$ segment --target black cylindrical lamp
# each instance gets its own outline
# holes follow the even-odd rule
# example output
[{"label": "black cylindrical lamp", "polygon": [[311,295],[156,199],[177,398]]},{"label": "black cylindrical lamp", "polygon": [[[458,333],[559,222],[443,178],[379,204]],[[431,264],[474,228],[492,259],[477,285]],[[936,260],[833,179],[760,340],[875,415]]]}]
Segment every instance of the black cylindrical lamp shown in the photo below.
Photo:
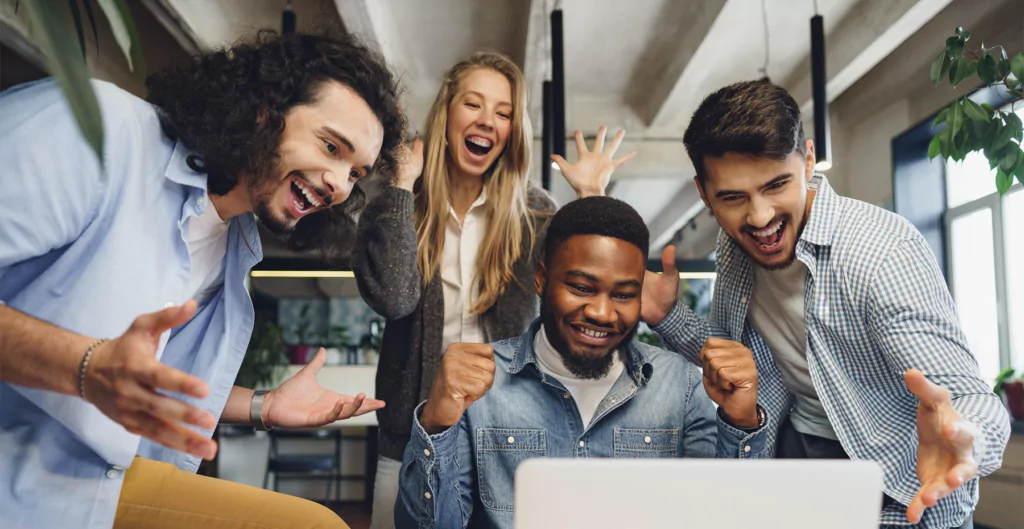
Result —
[{"label": "black cylindrical lamp", "polygon": [[[565,157],[565,87],[564,64],[563,25],[563,11],[556,9],[551,13],[552,57],[552,96],[551,100],[552,108],[552,153]],[[549,159],[544,163],[550,163]]]},{"label": "black cylindrical lamp", "polygon": [[546,191],[551,191],[551,174],[553,162],[551,160],[553,141],[553,133],[552,82],[548,80],[543,81],[542,100],[542,150],[543,154],[541,160],[542,182],[542,186]]},{"label": "black cylindrical lamp", "polygon": [[826,91],[826,83],[825,42],[823,17],[817,14],[811,18],[811,65],[814,121],[814,141],[816,160],[815,170],[824,171],[832,167],[828,103]]}]

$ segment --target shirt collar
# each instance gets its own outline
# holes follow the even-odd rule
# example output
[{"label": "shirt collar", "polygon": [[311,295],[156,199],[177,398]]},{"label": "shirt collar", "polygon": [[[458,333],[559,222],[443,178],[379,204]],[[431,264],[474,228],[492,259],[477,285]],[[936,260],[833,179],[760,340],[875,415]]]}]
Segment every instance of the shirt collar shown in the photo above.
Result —
[{"label": "shirt collar", "polygon": [[207,174],[195,171],[188,164],[189,157],[199,158],[198,155],[183,145],[179,139],[175,144],[170,161],[165,171],[165,176],[171,181],[181,185],[193,188],[199,188],[205,195],[207,188]]},{"label": "shirt collar", "polygon": [[833,239],[836,219],[839,214],[839,205],[838,196],[831,187],[826,177],[816,173],[808,184],[808,189],[816,191],[807,222],[800,238],[812,244],[823,246],[830,246]]},{"label": "shirt collar", "polygon": [[[520,338],[512,359],[506,371],[511,375],[517,375],[528,365],[532,364],[537,369],[537,362],[534,349],[534,341],[538,332],[542,329],[540,318],[534,320],[525,334]],[[637,344],[636,340],[631,340],[621,348],[625,351],[624,358],[626,371],[637,385],[642,385],[649,381],[653,373],[653,367],[646,355]]]},{"label": "shirt collar", "polygon": [[[473,202],[467,212],[467,214],[477,208],[482,206],[486,203],[487,199],[487,190],[485,185],[482,189],[480,194],[477,199]],[[454,209],[449,200],[449,211],[452,218],[458,218]]]}]

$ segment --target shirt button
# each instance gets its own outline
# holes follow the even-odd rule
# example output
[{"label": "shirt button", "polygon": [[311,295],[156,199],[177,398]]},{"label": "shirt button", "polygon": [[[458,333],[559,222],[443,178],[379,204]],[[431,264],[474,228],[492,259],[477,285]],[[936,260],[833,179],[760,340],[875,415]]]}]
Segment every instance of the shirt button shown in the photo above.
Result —
[{"label": "shirt button", "polygon": [[197,199],[196,203],[198,207],[203,208],[205,205],[206,200],[205,197],[201,196]]},{"label": "shirt button", "polygon": [[117,470],[111,469],[107,471],[106,476],[110,479],[114,479],[118,478],[120,474]]},{"label": "shirt button", "polygon": [[749,445],[744,447],[744,451],[745,453],[749,453],[751,451],[751,447]]},{"label": "shirt button", "polygon": [[429,500],[432,499],[432,495],[430,492],[426,492],[424,495],[425,499]]},{"label": "shirt button", "polygon": [[428,457],[430,456],[430,450],[428,449],[424,449],[424,455]]},{"label": "shirt button", "polygon": [[571,397],[570,393],[567,392],[563,394],[564,399],[569,399]]},{"label": "shirt button", "polygon": [[579,440],[579,447],[583,448],[584,446],[585,448],[585,442],[581,440],[580,442]]},{"label": "shirt button", "polygon": [[742,296],[740,302],[741,300],[741,303],[745,304],[748,302],[748,298],[746,296]]},{"label": "shirt button", "polygon": [[651,437],[650,436],[646,436],[644,439],[644,441],[646,444],[650,444],[652,441]]},{"label": "shirt button", "polygon": [[507,438],[507,442],[510,444],[514,444],[515,440],[516,439],[512,436],[510,436]]},{"label": "shirt button", "polygon": [[609,399],[610,403],[614,403],[616,402],[616,398],[613,397]]}]

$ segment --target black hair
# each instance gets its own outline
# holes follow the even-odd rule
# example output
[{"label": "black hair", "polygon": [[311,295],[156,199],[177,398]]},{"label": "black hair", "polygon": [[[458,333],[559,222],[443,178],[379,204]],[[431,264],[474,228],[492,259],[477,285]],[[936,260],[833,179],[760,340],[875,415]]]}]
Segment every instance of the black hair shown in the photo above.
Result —
[{"label": "black hair", "polygon": [[[337,81],[352,89],[365,101],[380,122],[383,130],[383,143],[374,171],[390,176],[394,172],[406,125],[405,119],[399,108],[399,90],[396,80],[383,60],[351,37],[304,34],[279,35],[272,31],[262,30],[253,41],[198,55],[187,65],[158,72],[147,78],[148,100],[157,107],[164,133],[198,153],[198,157],[189,159],[189,166],[208,175],[208,190],[222,196],[234,188],[243,174],[263,179],[274,174],[279,158],[278,150],[287,112],[294,107],[314,102],[324,82]],[[294,251],[320,250],[328,260],[337,261],[350,251],[355,232],[355,217],[366,200],[357,185],[347,202],[303,217],[287,236],[287,243]]]},{"label": "black hair", "polygon": [[781,160],[796,152],[806,155],[806,141],[802,126],[799,106],[787,91],[766,79],[733,84],[720,89],[705,98],[694,113],[684,135],[683,142],[701,183],[706,181],[707,175],[704,160],[708,157],[719,157],[729,153],[742,154]]},{"label": "black hair", "polygon": [[642,217],[627,203],[610,197],[597,196],[573,200],[560,209],[552,218],[547,228],[544,255],[544,264],[550,264],[550,258],[570,237],[582,235],[596,235],[619,239],[630,243],[640,249],[646,259],[649,249],[649,231]]}]

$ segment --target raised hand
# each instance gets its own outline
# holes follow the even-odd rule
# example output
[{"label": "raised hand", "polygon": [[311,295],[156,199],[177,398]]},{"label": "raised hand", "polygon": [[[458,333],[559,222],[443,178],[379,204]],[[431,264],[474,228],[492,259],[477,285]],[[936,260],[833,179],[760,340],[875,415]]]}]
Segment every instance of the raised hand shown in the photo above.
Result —
[{"label": "raised hand", "polygon": [[264,403],[264,423],[269,427],[296,428],[310,428],[323,426],[331,423],[378,410],[384,407],[385,402],[367,397],[361,393],[354,397],[333,392],[320,386],[316,379],[317,374],[326,362],[326,350],[321,347],[314,358],[296,374],[285,381],[277,388],[267,393]]},{"label": "raised hand", "polygon": [[577,163],[570,165],[562,156],[552,154],[551,159],[557,164],[561,172],[568,182],[576,192],[578,198],[584,198],[590,196],[603,196],[614,170],[635,156],[635,152],[631,152],[618,159],[613,158],[624,136],[624,129],[618,132],[610,145],[606,149],[605,145],[606,126],[601,126],[598,131],[593,150],[588,150],[580,130],[575,130],[575,139],[578,156]]},{"label": "raised hand", "polygon": [[492,386],[494,380],[495,366],[492,347],[482,344],[457,343],[450,345],[442,357],[442,363],[433,383],[428,399],[421,413],[420,423],[429,435],[439,433],[458,423],[466,409],[474,402],[483,397]]},{"label": "raised hand", "polygon": [[195,301],[190,300],[183,305],[139,316],[122,336],[102,344],[95,349],[87,366],[83,388],[85,399],[128,431],[146,438],[166,447],[212,460],[217,450],[217,444],[203,435],[182,425],[186,424],[212,430],[216,425],[216,418],[210,413],[191,406],[176,398],[160,394],[158,390],[204,399],[209,394],[209,387],[203,380],[167,366],[155,359],[161,334],[190,320],[197,308]]},{"label": "raised hand", "polygon": [[424,165],[424,149],[423,142],[418,138],[413,141],[411,148],[408,144],[403,144],[398,161],[399,167],[394,178],[392,185],[412,192],[414,188],[415,183],[422,174]]},{"label": "raised hand", "polygon": [[928,381],[920,371],[912,369],[905,372],[905,381],[909,390],[919,399],[917,415],[918,446],[917,473],[922,486],[907,509],[907,518],[912,523],[919,523],[926,508],[930,508],[957,488],[978,476],[978,466],[974,449],[974,441],[978,435],[976,427],[965,419],[953,408],[949,391]]},{"label": "raised hand", "polygon": [[751,351],[741,343],[723,339],[709,338],[701,350],[699,356],[703,370],[703,382],[707,394],[721,409],[727,420],[734,426],[742,428],[754,428],[760,424],[757,411],[758,376],[755,362]]},{"label": "raised hand", "polygon": [[676,267],[675,254],[675,246],[669,245],[663,250],[662,257],[663,273],[657,273],[646,270],[642,291],[641,319],[649,325],[654,326],[662,322],[678,301],[679,275]]}]

